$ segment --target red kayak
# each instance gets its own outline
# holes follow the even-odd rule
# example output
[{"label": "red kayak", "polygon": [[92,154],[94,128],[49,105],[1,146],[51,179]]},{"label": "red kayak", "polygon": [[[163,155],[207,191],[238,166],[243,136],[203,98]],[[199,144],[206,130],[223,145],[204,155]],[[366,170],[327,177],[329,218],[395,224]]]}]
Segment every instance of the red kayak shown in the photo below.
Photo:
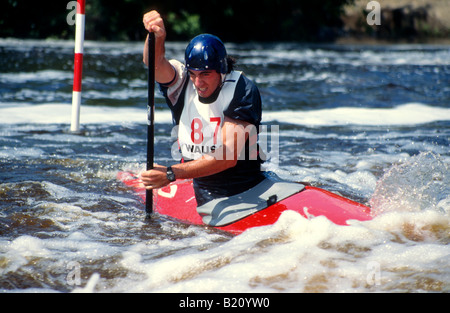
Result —
[{"label": "red kayak", "polygon": [[[271,225],[275,223],[283,212],[287,210],[295,211],[307,218],[319,216],[324,216],[337,225],[348,225],[348,220],[355,220],[364,221],[372,219],[371,211],[369,207],[317,187],[305,186],[301,190],[254,213],[244,217],[238,220],[225,225],[215,226],[217,228],[235,234],[239,234],[250,228],[260,226]],[[197,225],[205,225],[204,220],[197,210],[197,205],[192,184],[192,180],[177,180],[171,184],[158,190],[154,190],[153,205],[154,211],[163,215],[169,216],[184,222]],[[129,172],[118,172],[118,179],[128,186],[130,186],[141,198],[145,203],[145,188],[136,174]]]}]

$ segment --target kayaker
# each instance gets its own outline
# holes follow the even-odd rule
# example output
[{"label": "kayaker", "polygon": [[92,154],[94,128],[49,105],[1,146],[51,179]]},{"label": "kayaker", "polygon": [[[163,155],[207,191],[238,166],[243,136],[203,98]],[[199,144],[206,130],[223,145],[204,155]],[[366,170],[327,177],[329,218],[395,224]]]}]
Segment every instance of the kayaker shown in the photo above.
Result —
[{"label": "kayaker", "polygon": [[[225,46],[218,37],[208,34],[201,34],[193,39],[186,48],[184,62],[166,59],[165,51],[166,31],[162,17],[157,11],[151,11],[143,16],[144,27],[155,34],[155,77],[171,111],[174,125],[178,126],[178,142],[184,162],[174,164],[168,167],[155,164],[154,169],[141,173],[141,180],[148,190],[161,188],[178,179],[193,179],[195,194],[198,206],[217,198],[235,195],[250,189],[266,178],[261,170],[261,159],[258,154],[255,142],[261,119],[262,111],[260,94],[256,85],[242,73],[234,70],[234,61],[227,53]],[[145,64],[148,64],[148,46],[146,42],[143,56]]]}]

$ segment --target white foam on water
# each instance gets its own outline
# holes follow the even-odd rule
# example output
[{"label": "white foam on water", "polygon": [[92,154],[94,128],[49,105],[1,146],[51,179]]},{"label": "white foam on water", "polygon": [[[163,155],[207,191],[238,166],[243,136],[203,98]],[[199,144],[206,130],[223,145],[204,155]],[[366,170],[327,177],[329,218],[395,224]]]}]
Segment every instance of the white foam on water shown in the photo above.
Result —
[{"label": "white foam on water", "polygon": [[[71,105],[63,104],[17,105],[9,103],[6,105],[0,103],[0,123],[5,124],[70,124],[71,120]],[[146,123],[147,116],[146,112],[146,108],[126,108],[122,107],[116,108],[112,107],[92,106],[82,106],[81,111],[80,124],[87,124],[112,123]],[[171,123],[171,117],[170,112],[165,111],[155,113],[155,122],[162,123]]]},{"label": "white foam on water", "polygon": [[408,125],[416,125],[438,121],[450,121],[450,109],[442,107],[432,107],[418,103],[410,103],[391,108],[356,108],[344,107],[304,111],[292,111],[264,112],[263,119],[264,122],[276,122],[287,123],[295,125],[316,126],[356,125],[373,126]]},{"label": "white foam on water", "polygon": [[[450,121],[450,108],[434,107],[419,103],[410,103],[390,108],[363,108],[343,107],[328,109],[289,111],[264,111],[263,116],[263,123],[287,123],[295,125],[314,126],[359,125],[371,126],[416,125],[438,121]],[[70,123],[71,113],[71,106],[64,104],[51,104],[29,105],[9,103],[0,105],[0,124],[24,124],[28,123],[39,124]],[[146,108],[122,107],[82,106],[80,122],[88,124],[107,123],[146,123]],[[155,123],[171,123],[171,113],[166,110],[158,110],[155,114]]]},{"label": "white foam on water", "polygon": [[37,82],[46,82],[58,80],[62,80],[73,79],[73,74],[67,71],[49,70],[40,70],[42,71],[31,72],[9,73],[0,73],[0,83],[4,83],[25,84],[30,81]]},{"label": "white foam on water", "polygon": [[[379,49],[372,47],[355,45],[353,51],[345,51],[345,53],[339,49],[313,48],[308,48],[298,49],[298,47],[292,48],[291,46],[281,44],[272,48],[265,47],[260,49],[254,49],[250,52],[246,53],[245,63],[258,65],[272,63],[276,64],[294,62],[295,64],[303,62],[310,64],[341,64],[354,66],[405,65],[449,65],[450,53],[447,49],[442,49],[438,52],[432,50],[428,51],[422,48],[433,48],[433,46],[427,45],[407,45],[389,46],[389,52],[384,51],[381,45]],[[238,46],[230,46],[230,54],[239,54]],[[424,50],[420,51],[413,50],[415,47]],[[334,48],[339,46],[333,46]]]},{"label": "white foam on water", "polygon": [[424,152],[415,156],[405,159],[389,168],[378,181],[375,189],[370,201],[372,209],[375,215],[394,211],[419,212],[431,208],[450,213],[448,205],[450,198],[450,164],[448,160],[437,155],[431,152]]},{"label": "white foam on water", "polygon": [[15,147],[2,149],[0,146],[0,158],[10,159],[17,158],[17,159],[22,158],[36,158],[44,154],[44,150],[35,147],[31,148],[25,148]]},{"label": "white foam on water", "polygon": [[[188,226],[158,219],[164,234],[172,234],[174,238],[141,239],[139,234],[145,235],[144,222],[132,211],[113,212],[85,210],[83,206],[98,203],[103,195],[92,198],[92,194],[76,194],[77,198],[86,198],[77,204],[50,202],[66,198],[75,191],[44,181],[41,186],[52,196],[45,202],[34,202],[32,211],[35,215],[49,220],[61,229],[61,235],[43,236],[45,229],[39,234],[22,235],[12,240],[0,240],[0,275],[12,275],[16,272],[32,281],[50,276],[72,292],[334,292],[429,291],[450,292],[448,259],[450,255],[450,203],[444,204],[448,210],[436,210],[432,205],[421,211],[392,211],[380,214],[369,222],[350,221],[351,226],[338,226],[321,217],[307,219],[292,211],[286,211],[275,225],[254,228],[234,237],[195,226]],[[68,276],[72,270],[68,265],[78,261],[83,279],[80,285],[68,285]],[[56,290],[42,286],[31,291],[51,292]],[[105,271],[98,264],[108,264]]]},{"label": "white foam on water", "polygon": [[[144,164],[130,164],[140,158],[122,158],[121,165],[102,165],[112,159],[93,148],[81,155],[72,150],[71,143],[92,143],[98,147],[113,141],[124,142],[131,147],[141,139],[114,132],[97,136],[94,130],[87,136],[77,136],[59,130],[70,125],[71,105],[59,99],[70,99],[70,93],[59,91],[54,93],[39,89],[24,87],[20,92],[5,98],[15,102],[0,103],[1,140],[0,157],[14,165],[15,161],[27,158],[35,163],[58,161],[68,169],[55,170],[55,181],[48,176],[42,181],[0,182],[0,193],[8,208],[0,213],[1,222],[25,223],[13,230],[10,224],[0,224],[8,235],[0,239],[0,275],[4,283],[0,288],[0,292],[47,292],[62,291],[85,292],[322,292],[450,292],[450,269],[448,265],[450,254],[450,199],[445,175],[434,174],[448,158],[415,159],[408,154],[420,150],[448,155],[448,147],[439,144],[438,135],[430,125],[423,131],[420,124],[450,121],[450,110],[443,104],[407,103],[389,108],[338,107],[333,109],[311,109],[262,113],[266,124],[282,123],[300,126],[283,130],[280,135],[300,140],[280,142],[282,148],[293,148],[283,154],[291,163],[275,169],[287,179],[317,182],[335,182],[348,191],[372,199],[377,214],[372,221],[362,222],[352,221],[350,226],[338,226],[321,217],[307,219],[293,212],[286,211],[275,225],[255,228],[235,237],[203,227],[181,224],[157,215],[150,223],[144,222],[142,208],[136,196],[115,184],[115,175],[119,166],[143,169]],[[356,50],[345,54],[324,49],[289,50],[282,46],[269,50],[256,50],[244,55],[246,65],[287,64],[301,63],[324,66],[325,71],[308,70],[298,74],[275,74],[259,78],[262,82],[295,81],[338,82],[332,88],[335,93],[346,92],[342,84],[349,78],[347,73],[334,74],[327,64],[365,65],[369,66],[404,64],[431,65],[436,72],[449,62],[449,50],[436,53],[409,51],[411,47],[399,48],[392,53]],[[81,105],[81,123],[97,128],[94,124],[146,124],[146,108]],[[104,83],[128,85],[131,89],[120,87],[113,90],[85,91],[89,99],[124,99],[144,96],[145,80],[121,81],[114,76]],[[43,70],[35,73],[29,72],[0,74],[0,81],[13,84],[72,79],[72,73],[55,70]],[[86,42],[86,53],[103,55],[106,49],[113,55],[142,54],[142,44]],[[14,51],[28,51],[33,47],[52,47],[73,54],[73,42],[1,40],[0,44]],[[351,148],[343,150],[314,145],[312,150],[303,152],[302,140],[329,141],[335,140],[365,145],[354,156]],[[186,43],[170,44],[166,47],[173,57],[181,59]],[[157,110],[156,123],[171,124],[171,113],[167,110]],[[69,283],[74,264],[78,264],[82,280],[78,286]],[[321,131],[320,127],[360,125],[333,132]],[[392,164],[396,164],[378,182],[375,175]],[[393,125],[414,126],[405,131],[387,130]],[[416,180],[417,174],[428,172],[432,180]],[[419,147],[415,142],[415,137],[438,138],[422,142]],[[14,290],[14,280],[26,282]],[[40,104],[22,103],[22,99],[31,99]],[[388,197],[380,197],[384,190],[392,190]],[[99,78],[87,77],[94,84]]]},{"label": "white foam on water", "polygon": [[[448,231],[449,217],[435,211],[423,212],[419,215],[412,215],[408,213],[380,217],[368,222],[355,222],[350,226],[337,226],[323,217],[314,218],[309,220],[292,211],[286,211],[275,225],[251,229],[227,242],[208,249],[201,249],[201,245],[192,244],[192,239],[183,239],[182,243],[192,248],[179,251],[163,258],[149,261],[145,259],[146,251],[154,251],[159,245],[139,243],[123,254],[122,265],[130,271],[130,276],[120,281],[109,291],[154,292],[356,292],[364,292],[390,290],[411,291],[450,291],[448,277],[450,273],[448,267],[442,267],[450,254],[450,246],[439,243],[440,239],[448,240],[448,236],[433,232],[432,227]],[[428,271],[435,271],[436,275],[422,285],[417,284],[418,276],[430,277]],[[414,277],[411,273],[418,273]]]},{"label": "white foam on water", "polygon": [[[441,200],[449,193],[442,189],[449,174],[444,160],[430,153],[425,153],[414,157],[406,157],[408,172],[406,176],[399,175],[393,180],[406,189],[415,190],[420,184],[422,171],[431,172],[437,188],[424,184],[427,190],[439,197],[427,197],[427,203],[416,194],[415,199],[414,211],[402,209],[404,198],[389,198],[391,210],[377,213],[373,220],[364,222],[351,221],[349,226],[338,226],[321,217],[307,219],[294,212],[286,211],[275,225],[254,228],[222,244],[209,246],[207,235],[198,231],[195,238],[185,238],[173,245],[170,241],[135,244],[123,254],[122,265],[130,271],[130,275],[116,284],[110,291],[163,292],[357,292],[407,291],[450,292],[450,269],[447,264],[450,254],[450,201]],[[338,172],[333,179],[354,180],[355,185],[366,180],[364,172],[348,175]],[[148,259],[147,254],[159,250],[176,251],[160,259]],[[417,182],[414,187],[397,182],[403,178]],[[381,179],[386,184],[390,182],[386,179]],[[396,165],[391,172],[396,172]]]}]

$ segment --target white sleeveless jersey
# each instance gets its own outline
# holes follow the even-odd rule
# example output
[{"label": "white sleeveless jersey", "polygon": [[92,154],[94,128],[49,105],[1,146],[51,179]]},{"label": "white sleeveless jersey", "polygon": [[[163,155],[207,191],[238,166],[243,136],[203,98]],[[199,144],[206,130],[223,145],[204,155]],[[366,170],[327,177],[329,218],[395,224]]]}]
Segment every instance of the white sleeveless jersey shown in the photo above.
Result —
[{"label": "white sleeveless jersey", "polygon": [[242,73],[237,71],[234,71],[226,76],[224,83],[216,101],[207,104],[200,102],[197,92],[193,83],[189,82],[185,93],[184,106],[179,123],[178,138],[182,156],[186,159],[195,160],[206,154],[213,154],[218,148],[222,146],[222,128],[224,121],[224,112],[228,107],[233,99],[237,83]]},{"label": "white sleeveless jersey", "polygon": [[[175,60],[169,60],[175,71],[175,75],[172,81],[165,84],[160,84],[160,89],[171,111],[173,124],[178,126],[178,142],[183,158],[187,161],[191,159],[197,159],[206,154],[211,154],[222,146],[222,130],[225,115],[231,119],[244,121],[253,125],[258,129],[261,121],[262,107],[260,94],[258,88],[241,72],[232,72],[225,77],[225,82],[215,102],[208,104],[201,103],[184,64]],[[258,156],[255,160],[250,158],[250,145],[245,146],[245,158],[238,160],[236,166],[215,174],[194,179],[194,188],[197,204],[201,205],[216,198],[227,197],[240,193],[253,187],[264,179],[261,169],[262,160]],[[216,153],[216,158],[224,155]]]}]

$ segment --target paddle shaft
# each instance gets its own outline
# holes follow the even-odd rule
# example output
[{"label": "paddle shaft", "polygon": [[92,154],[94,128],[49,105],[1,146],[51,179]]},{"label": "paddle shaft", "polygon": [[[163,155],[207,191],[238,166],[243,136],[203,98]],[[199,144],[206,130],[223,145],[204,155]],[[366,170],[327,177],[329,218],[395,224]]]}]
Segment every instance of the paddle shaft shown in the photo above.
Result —
[{"label": "paddle shaft", "polygon": [[[148,127],[147,134],[147,170],[153,169],[154,159],[154,110],[155,106],[154,99],[155,77],[155,34],[150,31],[148,38],[148,92],[147,115],[148,119],[147,123]],[[153,211],[153,190],[146,190],[146,218],[150,218]]]}]

